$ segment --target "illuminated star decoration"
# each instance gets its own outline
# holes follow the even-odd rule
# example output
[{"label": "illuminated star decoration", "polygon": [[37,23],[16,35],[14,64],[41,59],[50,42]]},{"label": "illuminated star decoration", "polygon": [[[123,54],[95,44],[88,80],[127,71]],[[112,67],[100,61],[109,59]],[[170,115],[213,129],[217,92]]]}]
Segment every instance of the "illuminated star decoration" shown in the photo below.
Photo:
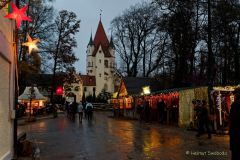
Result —
[{"label": "illuminated star decoration", "polygon": [[5,18],[14,19],[16,20],[16,25],[18,29],[20,28],[22,20],[23,21],[27,21],[31,22],[32,20],[31,18],[26,16],[25,13],[28,7],[28,5],[27,5],[20,9],[18,9],[14,3],[11,3],[11,4],[13,11],[13,12],[5,16]]},{"label": "illuminated star decoration", "polygon": [[37,43],[41,40],[37,39],[35,39],[33,40],[29,35],[27,36],[28,42],[26,42],[21,45],[26,46],[27,46],[29,50],[29,54],[31,54],[32,50],[38,50]]}]

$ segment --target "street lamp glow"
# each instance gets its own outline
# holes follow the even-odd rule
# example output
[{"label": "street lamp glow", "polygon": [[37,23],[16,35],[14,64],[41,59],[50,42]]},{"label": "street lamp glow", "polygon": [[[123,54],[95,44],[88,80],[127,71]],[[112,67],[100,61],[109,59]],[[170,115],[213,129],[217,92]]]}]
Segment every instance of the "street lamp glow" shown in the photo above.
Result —
[{"label": "street lamp glow", "polygon": [[147,95],[151,93],[150,88],[150,86],[144,86],[143,88],[142,86],[143,92],[144,93],[142,94]]}]

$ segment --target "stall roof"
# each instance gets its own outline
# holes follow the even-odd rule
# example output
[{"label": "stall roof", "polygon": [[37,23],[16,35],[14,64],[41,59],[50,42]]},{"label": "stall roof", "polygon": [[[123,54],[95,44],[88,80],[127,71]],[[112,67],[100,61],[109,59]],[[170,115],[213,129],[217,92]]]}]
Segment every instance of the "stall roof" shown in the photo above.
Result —
[{"label": "stall roof", "polygon": [[[18,98],[18,100],[30,100],[30,97],[29,99],[30,95],[30,88],[32,87],[26,87],[24,91]],[[47,98],[42,95],[39,91],[37,87],[34,87],[34,96],[33,100],[47,100]]]},{"label": "stall roof", "polygon": [[[25,77],[25,81],[26,85],[36,84],[38,86],[51,86],[53,75],[54,74],[29,74]],[[56,78],[55,76],[56,80],[55,81],[58,85],[58,83],[62,84],[63,83],[63,79],[66,77],[66,73],[56,73]]]},{"label": "stall roof", "polygon": [[166,89],[157,91],[152,93],[153,94],[158,94],[162,93],[165,94],[163,93],[177,92],[190,89],[202,88],[203,87],[209,87],[207,86],[196,86],[194,87],[189,87],[175,88]]},{"label": "stall roof", "polygon": [[213,87],[214,90],[219,91],[234,91],[235,90],[237,86],[216,86],[218,87]]},{"label": "stall roof", "polygon": [[151,91],[151,92],[155,92],[160,90],[164,88],[163,87],[161,84],[161,81],[156,79],[157,78],[140,77],[124,77],[122,80],[122,84],[123,82],[125,86],[127,91],[128,95],[140,95],[144,86],[149,86]]}]

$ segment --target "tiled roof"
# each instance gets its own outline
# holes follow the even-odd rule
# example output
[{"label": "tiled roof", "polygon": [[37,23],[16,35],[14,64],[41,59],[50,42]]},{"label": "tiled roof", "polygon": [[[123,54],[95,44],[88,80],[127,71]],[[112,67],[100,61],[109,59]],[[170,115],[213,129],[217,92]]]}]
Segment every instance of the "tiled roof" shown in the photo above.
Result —
[{"label": "tiled roof", "polygon": [[98,50],[100,46],[101,45],[103,52],[106,58],[107,57],[111,57],[111,55],[108,49],[109,49],[109,45],[110,45],[109,41],[107,37],[103,26],[101,21],[100,19],[98,26],[93,42],[95,47],[93,54],[93,56],[96,56]]},{"label": "tiled roof", "polygon": [[81,78],[83,83],[83,86],[96,86],[96,80],[95,76],[85,75],[80,75]]},{"label": "tiled roof", "polygon": [[[51,86],[52,80],[53,75],[51,74],[29,74],[24,78],[26,78],[25,81],[26,85],[28,86],[32,84],[36,84],[38,86]],[[62,85],[65,77],[66,77],[66,74],[62,73],[57,73],[55,79],[56,84],[58,85]]]},{"label": "tiled roof", "polygon": [[100,19],[98,26],[95,36],[94,41],[93,41],[95,45],[97,45],[101,43],[103,46],[109,46],[109,42],[104,29],[102,23]]},{"label": "tiled roof", "polygon": [[127,91],[129,95],[140,95],[140,94],[142,91],[142,87],[147,86],[149,86],[151,90],[151,92],[155,92],[163,89],[163,86],[161,84],[162,82],[154,78],[140,77],[125,77],[122,79],[126,87]]}]

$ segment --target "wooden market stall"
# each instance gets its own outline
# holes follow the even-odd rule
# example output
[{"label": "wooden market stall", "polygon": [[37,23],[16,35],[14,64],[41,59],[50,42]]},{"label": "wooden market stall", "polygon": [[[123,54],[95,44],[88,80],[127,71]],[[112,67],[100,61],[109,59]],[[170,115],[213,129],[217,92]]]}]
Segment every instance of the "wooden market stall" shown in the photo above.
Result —
[{"label": "wooden market stall", "polygon": [[[163,115],[163,120],[165,124],[176,125],[182,127],[188,127],[194,125],[195,115],[194,107],[192,101],[195,100],[206,101],[207,103],[209,98],[208,88],[207,86],[199,87],[174,88],[170,89],[163,89],[163,86],[161,86],[161,82],[157,81],[149,83],[150,80],[146,78],[146,79],[142,80],[138,78],[124,78],[121,83],[117,98],[113,99],[112,101],[115,111],[119,112],[125,116],[129,116],[135,118],[139,118],[137,111],[138,106],[144,105],[145,107],[146,103],[150,108],[149,116],[151,121],[158,121],[162,120],[161,115]],[[159,103],[163,101],[164,103],[164,109],[161,109]],[[147,88],[147,92],[143,90]]]},{"label": "wooden market stall", "polygon": [[20,103],[25,106],[27,107],[26,112],[29,113],[34,111],[32,110],[40,109],[46,106],[45,105],[45,104],[47,100],[47,98],[42,95],[39,91],[37,87],[26,87],[24,91],[18,98],[19,103]]},{"label": "wooden market stall", "polygon": [[229,129],[229,116],[231,105],[234,101],[234,97],[233,92],[237,86],[219,86],[217,87],[213,87],[213,89],[211,92],[211,99],[213,103],[214,119],[214,130],[219,131],[227,132]]},{"label": "wooden market stall", "polygon": [[138,77],[125,77],[123,78],[122,78],[118,92],[117,97],[111,100],[112,103],[114,107],[114,113],[118,112],[117,113],[117,115],[124,116],[129,116],[133,118],[138,118],[138,116],[136,113],[136,108],[138,104],[138,101],[144,97],[144,96],[149,95],[153,92],[163,89],[161,83],[161,81],[154,78]]}]

